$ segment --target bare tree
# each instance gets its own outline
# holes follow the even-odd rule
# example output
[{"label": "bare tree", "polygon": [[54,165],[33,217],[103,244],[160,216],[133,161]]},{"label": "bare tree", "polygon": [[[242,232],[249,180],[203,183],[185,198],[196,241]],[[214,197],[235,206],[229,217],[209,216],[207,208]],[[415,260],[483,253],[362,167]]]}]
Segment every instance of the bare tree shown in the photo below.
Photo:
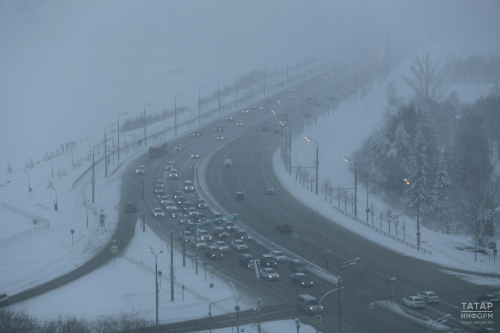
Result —
[{"label": "bare tree", "polygon": [[326,179],[328,180],[324,180],[321,185],[321,193],[323,193],[325,195],[324,200],[327,201],[327,197],[331,190],[330,181],[330,180]]},{"label": "bare tree", "polygon": [[300,167],[296,168],[295,176],[296,178],[296,182],[300,174],[302,169],[300,165],[298,166]]},{"label": "bare tree", "polygon": [[409,77],[403,76],[402,78],[414,91],[418,100],[428,105],[432,102],[437,102],[442,98],[446,91],[447,87],[443,79],[439,74],[440,60],[433,61],[430,59],[430,55],[428,53],[420,56],[417,56],[410,68],[413,74],[413,77]]}]

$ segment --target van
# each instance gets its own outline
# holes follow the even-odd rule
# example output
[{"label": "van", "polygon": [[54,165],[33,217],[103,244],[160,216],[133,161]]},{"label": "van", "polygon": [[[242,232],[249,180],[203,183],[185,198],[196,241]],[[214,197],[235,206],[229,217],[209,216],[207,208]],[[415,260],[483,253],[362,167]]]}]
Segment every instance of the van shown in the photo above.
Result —
[{"label": "van", "polygon": [[298,307],[307,313],[312,315],[313,314],[321,314],[323,311],[323,306],[319,305],[319,301],[314,297],[308,294],[300,294],[302,295],[298,295],[297,300]]},{"label": "van", "polygon": [[289,269],[294,272],[298,272],[305,273],[307,272],[307,268],[305,264],[305,263],[300,260],[296,259],[293,259],[289,261]]},{"label": "van", "polygon": [[192,181],[188,180],[187,179],[184,183],[184,190],[187,192],[192,192],[196,189],[194,189],[194,185]]},{"label": "van", "polygon": [[231,167],[232,165],[232,160],[230,159],[225,159],[224,164],[225,167]]},{"label": "van", "polygon": [[275,268],[277,267],[277,263],[276,262],[272,256],[268,254],[262,254],[260,258],[260,263],[262,268]]}]

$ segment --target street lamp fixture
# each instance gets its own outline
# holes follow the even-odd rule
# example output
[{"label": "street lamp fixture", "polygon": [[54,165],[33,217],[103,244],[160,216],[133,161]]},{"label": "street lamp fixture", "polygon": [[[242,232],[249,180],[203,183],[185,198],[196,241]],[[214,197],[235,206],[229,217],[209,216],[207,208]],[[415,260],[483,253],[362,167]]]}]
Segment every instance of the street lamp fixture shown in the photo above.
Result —
[{"label": "street lamp fixture", "polygon": [[119,142],[120,135],[120,131],[119,120],[121,115],[125,115],[129,113],[127,112],[123,112],[118,114],[117,126],[117,130],[118,148],[118,164],[120,160],[120,140]]},{"label": "street lamp fixture", "polygon": [[340,265],[340,270],[338,278],[338,290],[339,310],[339,320],[338,318],[339,324],[339,328],[338,332],[341,333],[341,290],[343,289],[341,286],[342,279],[340,274],[342,269],[343,268],[354,265],[357,263],[355,262],[360,260],[360,258],[356,258],[345,262]]},{"label": "street lamp fixture", "polygon": [[183,92],[182,94],[179,94],[175,96],[174,101],[174,121],[175,135],[177,135],[177,112],[176,103],[177,97],[181,97],[183,96]]},{"label": "street lamp fixture", "polygon": [[306,140],[310,142],[315,142],[316,144],[316,182],[316,195],[318,195],[318,178],[319,160],[319,145],[318,141],[309,137],[305,137]]},{"label": "street lamp fixture", "polygon": [[144,104],[143,113],[143,117],[144,133],[144,146],[147,146],[147,142],[146,129],[146,124],[145,107],[154,104],[151,102]]},{"label": "street lamp fixture", "polygon": [[158,278],[157,258],[159,254],[163,253],[163,251],[158,252],[160,253],[155,253],[155,251],[150,247],[151,252],[155,257],[155,285],[156,305],[156,332],[158,332],[159,331],[158,320],[159,297]]}]

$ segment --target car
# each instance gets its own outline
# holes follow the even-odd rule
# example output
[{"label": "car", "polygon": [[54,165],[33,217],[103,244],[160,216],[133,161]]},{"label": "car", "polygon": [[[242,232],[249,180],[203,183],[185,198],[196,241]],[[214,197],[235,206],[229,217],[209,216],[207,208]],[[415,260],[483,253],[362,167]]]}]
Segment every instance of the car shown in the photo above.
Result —
[{"label": "car", "polygon": [[219,141],[223,141],[224,139],[224,135],[220,134],[216,136],[216,140]]},{"label": "car", "polygon": [[163,180],[159,179],[161,180],[157,180],[155,184],[155,188],[159,189],[160,188],[164,188],[164,185]]},{"label": "car", "polygon": [[170,212],[178,212],[179,210],[179,209],[175,204],[173,201],[167,200],[164,205],[166,209]]},{"label": "car", "polygon": [[232,115],[228,115],[227,117],[226,115],[226,120],[229,121],[233,121],[234,119]]},{"label": "car", "polygon": [[183,196],[178,196],[176,200],[176,202],[177,206],[181,207],[182,206],[185,201],[186,203],[186,198]]},{"label": "car", "polygon": [[260,112],[268,112],[268,110],[266,108],[262,107],[259,108]]},{"label": "car", "polygon": [[277,272],[272,268],[261,268],[259,271],[259,275],[264,278],[270,281],[279,279],[279,276]]},{"label": "car", "polygon": [[192,222],[186,222],[188,223],[184,223],[183,226],[184,230],[186,230],[192,232],[193,234],[193,236],[196,231],[196,224]]},{"label": "car", "polygon": [[271,186],[266,186],[265,191],[266,194],[274,194],[274,188]]},{"label": "car", "polygon": [[313,286],[313,282],[309,276],[304,273],[295,273],[291,275],[291,279],[292,283],[297,284],[302,287],[311,287]]},{"label": "car", "polygon": [[195,131],[192,135],[195,137],[203,136],[202,135],[202,133],[198,131],[196,133]]},{"label": "car", "polygon": [[183,201],[181,205],[183,209],[184,212],[187,213],[189,208],[194,208],[194,206],[190,201],[184,200],[186,201]]},{"label": "car", "polygon": [[269,132],[270,130],[270,126],[268,125],[263,125],[262,128],[262,132]]},{"label": "car", "polygon": [[293,230],[290,224],[280,223],[279,222],[276,226],[276,230],[281,233],[290,234],[291,234]]},{"label": "car", "polygon": [[191,241],[191,244],[193,248],[204,249],[208,246],[202,238],[198,238],[198,239],[193,238]]},{"label": "car", "polygon": [[182,151],[183,149],[183,144],[177,144],[174,150],[177,151]]},{"label": "car", "polygon": [[231,159],[225,159],[224,164],[225,167],[231,167],[233,162],[232,161]]},{"label": "car", "polygon": [[195,152],[191,154],[191,158],[194,159],[198,159],[200,158],[200,154],[197,152]]},{"label": "car", "polygon": [[244,114],[249,114],[249,110],[247,109],[245,109],[241,111],[243,115]]},{"label": "car", "polygon": [[169,179],[173,180],[177,180],[179,178],[178,173],[176,169],[171,169],[169,175]]},{"label": "car", "polygon": [[290,92],[295,91],[296,91],[296,88],[290,88],[289,91],[292,91]]},{"label": "car", "polygon": [[262,254],[259,259],[262,267],[270,267],[275,268],[277,267],[277,263],[276,262],[272,256],[268,254]]},{"label": "car", "polygon": [[166,170],[170,170],[174,169],[174,162],[170,162],[172,161],[168,162],[167,162],[166,166]]},{"label": "car", "polygon": [[224,252],[229,252],[230,248],[229,247],[224,241],[214,241],[212,245],[217,247],[222,251],[220,252],[226,253]]},{"label": "car", "polygon": [[144,174],[146,173],[145,168],[145,166],[143,165],[139,165],[136,170],[135,173],[138,174]]},{"label": "car", "polygon": [[236,192],[235,191],[234,198],[237,200],[242,201],[244,200],[244,196],[243,192],[238,192],[240,191]]},{"label": "car", "polygon": [[174,191],[173,194],[173,198],[176,199],[180,196],[184,196],[182,192],[180,191]]},{"label": "car", "polygon": [[7,294],[3,293],[1,294],[0,295],[0,305],[5,305],[9,304],[9,298]]},{"label": "car", "polygon": [[157,189],[156,192],[157,198],[159,198],[163,196],[166,196],[166,193],[164,189]]},{"label": "car", "polygon": [[257,109],[257,106],[255,105],[253,105],[249,108],[253,109]]},{"label": "car", "polygon": [[409,307],[414,308],[425,308],[425,304],[420,297],[416,296],[408,296],[402,299],[402,304]]},{"label": "car", "polygon": [[189,207],[186,212],[186,214],[190,216],[191,217],[196,217],[197,214],[198,216],[198,212],[196,208],[194,207]]},{"label": "car", "polygon": [[197,199],[196,203],[196,207],[199,209],[205,209],[207,208],[207,204],[205,200],[203,199]]},{"label": "car", "polygon": [[287,257],[280,251],[276,250],[275,251],[271,251],[270,254],[274,259],[277,263],[284,263],[288,261]]},{"label": "car", "polygon": [[219,239],[224,239],[229,238],[229,233],[224,229],[226,228],[220,227],[215,227],[212,232],[213,237]]},{"label": "car", "polygon": [[236,226],[234,221],[230,220],[226,220],[223,222],[223,226],[227,232],[232,232],[236,230]]},{"label": "car", "polygon": [[306,265],[305,264],[305,263],[298,259],[291,259],[293,260],[289,260],[289,270],[293,272],[295,272],[306,273],[308,270]]},{"label": "car", "polygon": [[136,210],[135,203],[133,202],[128,202],[126,206],[126,212],[135,212]]},{"label": "car", "polygon": [[212,241],[212,237],[208,232],[207,230],[203,229],[199,229],[198,232],[198,236],[204,241]]},{"label": "car", "polygon": [[192,181],[190,180],[185,180],[184,183],[184,191],[188,192],[192,192],[195,191],[194,185]]},{"label": "car", "polygon": [[239,262],[240,266],[246,267],[247,269],[254,268],[254,266],[255,260],[253,256],[249,254],[241,254],[239,258]]},{"label": "car", "polygon": [[241,120],[237,122],[236,121],[236,126],[243,126],[243,121]]},{"label": "car", "polygon": [[208,219],[206,215],[202,213],[199,212],[194,216],[196,220],[196,222],[200,222],[207,221]]},{"label": "car", "polygon": [[250,241],[251,239],[247,231],[241,229],[237,229],[234,236],[237,240],[238,239],[245,241]]},{"label": "car", "polygon": [[153,208],[153,209],[152,213],[155,218],[163,218],[165,215],[162,209],[160,208]]},{"label": "car", "polygon": [[166,205],[167,201],[169,201],[169,198],[166,196],[161,196],[159,199],[160,203],[164,206]]},{"label": "car", "polygon": [[207,246],[205,249],[205,256],[210,258],[213,259],[221,259],[223,258],[223,254],[221,250],[218,247],[214,246]]},{"label": "car", "polygon": [[323,306],[319,304],[319,301],[314,297],[308,294],[302,294],[297,296],[297,302],[299,309],[301,309],[307,313],[312,315],[313,314],[319,314],[323,312]]},{"label": "car", "polygon": [[194,240],[194,236],[192,232],[187,230],[185,230],[180,232],[180,239],[187,243],[190,243],[193,238]]},{"label": "car", "polygon": [[171,217],[175,219],[178,218],[182,217],[183,215],[181,211],[176,207],[175,206],[176,210],[169,210],[169,212],[168,212]]},{"label": "car", "polygon": [[288,97],[289,99],[293,99],[296,97],[293,95],[289,95]]},{"label": "car", "polygon": [[417,297],[418,295],[424,302],[425,303],[439,303],[439,296],[434,293],[435,292],[429,291],[425,291],[423,292],[417,293]]},{"label": "car", "polygon": [[215,131],[218,132],[222,132],[223,130],[223,126],[222,125],[218,125],[215,127]]},{"label": "car", "polygon": [[236,239],[232,241],[231,242],[231,247],[236,250],[239,251],[244,251],[248,249],[248,247],[245,242],[244,242],[240,239]]},{"label": "car", "polygon": [[499,297],[493,294],[485,294],[478,297],[477,296],[477,301],[480,302],[488,302],[492,303],[494,308],[499,307],[500,303]]}]

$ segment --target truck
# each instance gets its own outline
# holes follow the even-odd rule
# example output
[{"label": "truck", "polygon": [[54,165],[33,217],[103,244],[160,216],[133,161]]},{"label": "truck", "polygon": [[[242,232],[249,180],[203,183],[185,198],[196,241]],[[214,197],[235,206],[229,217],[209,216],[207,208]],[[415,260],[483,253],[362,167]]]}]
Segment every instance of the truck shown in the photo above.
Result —
[{"label": "truck", "polygon": [[166,143],[162,143],[164,144],[149,147],[149,156],[152,157],[160,157],[166,154],[167,152],[167,148],[168,144]]}]

